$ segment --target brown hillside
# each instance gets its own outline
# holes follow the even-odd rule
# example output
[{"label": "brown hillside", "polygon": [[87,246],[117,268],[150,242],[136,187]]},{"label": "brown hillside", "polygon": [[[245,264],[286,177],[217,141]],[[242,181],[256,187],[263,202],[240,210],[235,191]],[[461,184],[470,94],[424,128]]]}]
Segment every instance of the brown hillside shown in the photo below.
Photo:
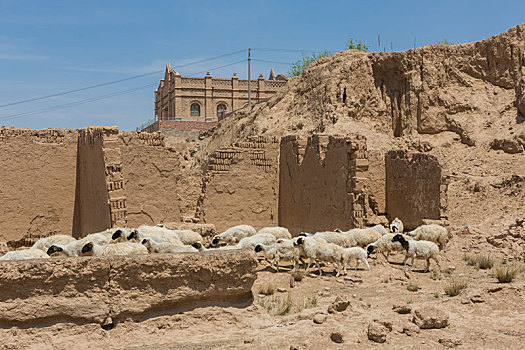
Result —
[{"label": "brown hillside", "polygon": [[[427,152],[438,157],[451,179],[449,190],[449,219],[453,227],[468,224],[482,231],[484,236],[497,236],[513,230],[523,217],[525,170],[524,150],[525,138],[525,24],[521,24],[501,34],[481,41],[457,45],[431,45],[402,52],[382,53],[365,53],[355,50],[344,51],[314,62],[302,76],[293,78],[283,90],[267,102],[239,111],[220,123],[197,155],[204,162],[215,149],[228,145],[237,139],[253,135],[282,136],[289,134],[308,135],[319,132],[332,135],[358,133],[366,136],[372,161],[382,162],[386,150],[399,148]],[[521,246],[515,254],[521,254],[525,245],[525,231],[521,231],[502,246]]]}]

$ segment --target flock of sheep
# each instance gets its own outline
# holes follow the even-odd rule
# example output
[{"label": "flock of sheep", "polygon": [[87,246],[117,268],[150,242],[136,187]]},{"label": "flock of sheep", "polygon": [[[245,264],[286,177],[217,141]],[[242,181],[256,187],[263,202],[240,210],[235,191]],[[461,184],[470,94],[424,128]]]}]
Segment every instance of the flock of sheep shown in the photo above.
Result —
[{"label": "flock of sheep", "polygon": [[[73,257],[91,256],[140,255],[151,253],[166,253],[199,252],[210,250],[249,249],[261,252],[275,270],[279,271],[279,261],[293,262],[293,270],[297,269],[301,261],[306,267],[306,273],[314,262],[322,275],[320,263],[336,263],[338,277],[341,273],[341,268],[346,274],[346,265],[352,268],[351,261],[356,260],[355,270],[361,261],[370,270],[367,259],[370,254],[377,252],[382,253],[388,262],[390,252],[403,251],[405,256],[404,265],[410,256],[412,269],[415,257],[425,259],[427,263],[425,271],[428,271],[431,258],[436,262],[440,270],[439,257],[439,250],[444,248],[449,238],[447,228],[434,224],[421,226],[412,231],[404,233],[403,224],[397,217],[390,225],[389,232],[381,225],[367,228],[344,231],[338,230],[312,233],[302,233],[294,239],[287,228],[281,227],[265,227],[257,232],[251,225],[237,225],[213,237],[210,247],[205,247],[203,237],[198,233],[191,230],[170,230],[161,225],[153,226],[142,225],[136,229],[116,228],[88,235],[78,240],[68,235],[56,235],[40,239],[29,249],[6,252],[0,260],[19,260],[38,259],[63,256]],[[309,260],[307,265],[305,259]]]}]

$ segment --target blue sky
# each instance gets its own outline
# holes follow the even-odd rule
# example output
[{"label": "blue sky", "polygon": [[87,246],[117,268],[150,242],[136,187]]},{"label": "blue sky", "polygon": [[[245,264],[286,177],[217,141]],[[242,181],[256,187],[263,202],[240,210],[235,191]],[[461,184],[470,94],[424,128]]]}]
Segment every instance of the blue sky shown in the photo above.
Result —
[{"label": "blue sky", "polygon": [[[397,51],[412,48],[416,37],[416,46],[432,44],[446,38],[456,43],[475,41],[503,32],[525,20],[525,0],[501,1],[401,1],[217,1],[51,1],[0,0],[0,106],[16,102],[162,70],[167,62],[184,76],[209,70],[214,77],[231,77],[235,71],[242,79],[247,76],[247,67],[245,62],[215,70],[210,69],[246,59],[246,51],[217,59],[189,65],[193,62],[250,47],[261,48],[303,50],[343,50],[349,37],[364,40],[373,52],[378,50],[377,37],[381,35],[382,45]],[[79,128],[91,125],[117,125],[123,130],[131,130],[153,117],[154,90],[164,73],[156,73],[115,84],[28,103],[0,107],[0,125],[35,128]],[[289,63],[300,58],[301,52],[268,51],[253,49],[252,59]],[[267,77],[271,66],[278,73],[287,73],[288,64],[259,62],[253,61],[252,74],[256,77],[260,73]],[[76,104],[85,100],[95,100],[91,103]],[[47,109],[43,113],[23,114]],[[71,103],[68,108],[53,108]],[[97,99],[112,94],[111,98]]]}]

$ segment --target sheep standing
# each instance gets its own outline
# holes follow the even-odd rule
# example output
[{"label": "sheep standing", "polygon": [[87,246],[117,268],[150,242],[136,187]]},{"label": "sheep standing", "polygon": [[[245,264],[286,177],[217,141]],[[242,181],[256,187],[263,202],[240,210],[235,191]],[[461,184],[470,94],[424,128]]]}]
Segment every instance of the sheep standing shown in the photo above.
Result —
[{"label": "sheep standing", "polygon": [[257,245],[254,249],[256,253],[263,251],[265,259],[269,260],[272,267],[278,272],[279,270],[279,262],[282,260],[293,261],[294,264],[293,269],[295,271],[298,264],[299,258],[300,253],[298,248],[294,247],[293,241],[290,239],[279,239],[276,243],[269,245],[261,244]]},{"label": "sheep standing", "polygon": [[275,236],[276,239],[290,239],[293,237],[292,236],[288,229],[284,227],[264,227],[257,232],[257,234],[262,233],[269,233]]},{"label": "sheep standing", "polygon": [[[399,242],[392,242],[392,238],[398,233],[387,233],[374,242],[369,244],[366,248],[368,255],[376,252],[380,252],[385,258],[388,263],[389,261],[389,256],[391,252],[396,251],[401,251],[404,249]],[[412,240],[413,238],[407,235],[402,236],[407,240]]]},{"label": "sheep standing", "polygon": [[347,237],[350,246],[354,247],[356,246],[364,248],[369,244],[375,242],[383,235],[376,230],[369,228],[365,228],[361,229],[357,228],[341,233]]},{"label": "sheep standing", "polygon": [[393,237],[392,242],[399,242],[402,246],[405,251],[405,258],[403,263],[406,268],[406,260],[411,256],[411,269],[413,272],[414,264],[414,260],[417,256],[417,258],[425,259],[427,263],[425,270],[425,272],[429,272],[430,259],[433,259],[439,267],[439,271],[441,272],[441,267],[439,261],[439,248],[435,243],[428,241],[420,240],[422,241],[410,240],[406,240],[401,234],[397,234]]},{"label": "sheep standing", "polygon": [[323,274],[319,264],[319,261],[328,262],[334,262],[337,266],[337,272],[336,277],[340,276],[341,266],[342,248],[338,245],[317,240],[312,237],[299,237],[294,244],[294,245],[302,250],[302,254],[310,259],[310,261],[306,268],[306,274],[313,260],[314,261],[318,269],[320,277]]},{"label": "sheep standing", "polygon": [[0,259],[1,260],[9,261],[7,260],[16,261],[24,260],[41,259],[45,259],[50,258],[48,254],[40,249],[34,248],[29,248],[29,249],[10,251],[1,256]]},{"label": "sheep standing", "polygon": [[404,228],[403,223],[400,219],[396,217],[391,223],[390,226],[390,232],[393,233],[402,233],[404,232]]},{"label": "sheep standing", "polygon": [[270,233],[257,233],[255,235],[243,238],[239,242],[236,246],[241,249],[248,249],[253,250],[258,244],[269,245],[275,243],[276,239],[274,235]]},{"label": "sheep standing", "polygon": [[431,224],[429,225],[424,225],[420,226],[414,230],[406,234],[412,237],[416,240],[424,240],[434,242],[439,245],[439,248],[445,252],[446,247],[446,243],[449,237],[448,231],[445,227],[435,224]]},{"label": "sheep standing", "polygon": [[224,242],[227,244],[235,244],[239,242],[243,238],[257,234],[256,231],[252,226],[248,225],[239,225],[230,228],[220,234],[213,237],[212,242],[212,246],[217,246],[219,243]]},{"label": "sheep standing", "polygon": [[127,242],[111,244],[104,245],[102,246],[96,243],[90,242],[83,246],[81,251],[82,255],[89,256],[105,256],[128,255],[145,255],[149,253],[146,247],[140,244],[131,242]]},{"label": "sheep standing", "polygon": [[330,231],[327,231],[323,232],[319,232],[315,233],[313,237],[316,237],[324,239],[325,241],[329,243],[333,243],[345,248],[347,247],[351,247],[351,241],[345,234],[341,232]]},{"label": "sheep standing", "polygon": [[362,261],[366,266],[369,271],[371,269],[367,260],[368,255],[366,250],[360,247],[351,247],[349,248],[343,248],[342,250],[341,261],[343,265],[343,273],[346,274],[346,268],[345,263],[347,263],[350,269],[352,268],[351,264],[351,260],[356,260],[355,270],[357,270],[360,261]]},{"label": "sheep standing", "polygon": [[149,239],[143,239],[141,243],[143,245],[146,247],[149,253],[171,253],[194,252],[198,252],[198,249],[191,246],[181,245],[177,245],[172,243],[166,242],[158,243],[153,240]]}]

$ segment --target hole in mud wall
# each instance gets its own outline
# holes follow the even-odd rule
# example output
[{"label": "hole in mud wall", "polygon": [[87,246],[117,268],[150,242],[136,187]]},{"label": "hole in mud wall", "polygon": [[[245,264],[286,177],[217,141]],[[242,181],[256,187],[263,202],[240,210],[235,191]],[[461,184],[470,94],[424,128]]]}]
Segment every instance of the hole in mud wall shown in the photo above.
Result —
[{"label": "hole in mud wall", "polygon": [[403,150],[389,151],[385,156],[386,182],[386,210],[389,221],[397,217],[403,221],[406,230],[411,230],[422,224],[424,219],[441,220],[446,204],[445,192],[441,191],[442,187],[442,169],[437,158],[431,155],[419,153],[409,153]]},{"label": "hole in mud wall", "polygon": [[346,93],[346,88],[345,86],[343,93],[342,100],[344,106],[346,103],[347,94]]}]

